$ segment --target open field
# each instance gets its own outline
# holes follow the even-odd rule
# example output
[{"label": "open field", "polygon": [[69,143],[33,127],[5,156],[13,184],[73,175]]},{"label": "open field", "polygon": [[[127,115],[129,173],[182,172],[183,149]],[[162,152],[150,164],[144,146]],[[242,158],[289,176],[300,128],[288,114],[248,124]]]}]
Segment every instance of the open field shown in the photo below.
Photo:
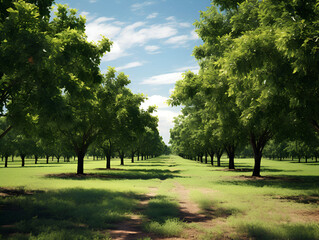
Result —
[{"label": "open field", "polygon": [[76,162],[45,164],[45,160],[40,160],[38,165],[34,165],[33,160],[27,160],[26,167],[21,168],[17,158],[14,163],[9,162],[9,168],[3,168],[3,162],[0,162],[0,185],[1,189],[0,208],[0,234],[3,239],[319,239],[319,163],[294,163],[287,161],[262,160],[262,178],[250,178],[253,159],[235,159],[237,171],[226,170],[227,159],[222,159],[224,167],[218,168],[173,156],[161,156],[161,157],[132,163],[127,159],[124,166],[119,165],[119,158],[112,161],[113,170],[105,170],[105,161],[85,160],[85,176],[76,176]]}]

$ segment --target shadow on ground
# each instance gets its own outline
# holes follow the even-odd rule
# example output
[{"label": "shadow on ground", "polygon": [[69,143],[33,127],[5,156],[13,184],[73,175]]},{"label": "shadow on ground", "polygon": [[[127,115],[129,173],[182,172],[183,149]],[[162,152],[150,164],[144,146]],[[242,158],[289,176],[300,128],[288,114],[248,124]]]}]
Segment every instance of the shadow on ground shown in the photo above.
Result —
[{"label": "shadow on ground", "polygon": [[230,180],[224,179],[223,181],[219,181],[219,184],[224,185],[236,185],[243,186],[264,187],[285,188],[299,190],[314,190],[318,189],[319,176],[295,176],[291,175],[289,176],[278,176],[256,177],[251,177],[243,176],[235,177]]},{"label": "shadow on ground", "polygon": [[131,170],[119,169],[110,170],[104,169],[96,169],[101,171],[98,173],[91,173],[78,175],[73,173],[51,174],[45,175],[45,177],[54,178],[66,179],[75,180],[100,179],[104,180],[117,179],[141,179],[145,180],[154,179],[158,179],[163,180],[173,178],[182,177],[178,175],[179,171],[175,171],[156,169],[129,169]]},{"label": "shadow on ground", "polygon": [[249,239],[271,240],[274,239],[280,239],[301,240],[299,239],[308,240],[312,240],[319,239],[319,232],[318,225],[312,223],[306,224],[299,224],[295,223],[295,224],[290,223],[286,224],[282,224],[275,226],[270,226],[266,224],[258,223],[253,223],[249,224],[245,224],[240,227],[240,231],[247,235]]},{"label": "shadow on ground", "polygon": [[18,239],[29,239],[31,235],[37,239],[105,239],[107,236],[104,230],[111,228],[113,224],[121,222],[127,218],[127,215],[136,209],[139,201],[146,196],[143,196],[128,192],[115,192],[103,190],[69,189],[45,192],[29,192],[28,195],[23,195],[18,190],[14,196],[4,197],[0,197],[0,233],[3,238]]}]

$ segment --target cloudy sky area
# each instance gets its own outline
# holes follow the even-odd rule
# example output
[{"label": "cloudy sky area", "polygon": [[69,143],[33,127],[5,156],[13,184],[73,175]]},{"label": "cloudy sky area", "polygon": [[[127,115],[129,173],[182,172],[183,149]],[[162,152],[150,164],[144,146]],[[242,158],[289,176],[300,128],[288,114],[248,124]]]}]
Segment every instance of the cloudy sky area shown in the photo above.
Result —
[{"label": "cloudy sky area", "polygon": [[77,8],[79,14],[87,17],[86,31],[89,41],[98,41],[103,35],[113,41],[111,52],[102,57],[101,70],[104,74],[109,66],[115,67],[119,71],[123,71],[131,81],[129,87],[135,93],[144,93],[149,99],[143,104],[145,108],[150,105],[158,105],[157,114],[159,118],[159,132],[167,144],[169,140],[169,129],[173,126],[172,119],[179,114],[179,108],[172,108],[165,103],[173,90],[175,82],[180,79],[183,72],[190,70],[196,72],[198,71],[198,64],[192,55],[193,47],[202,43],[195,32],[193,24],[195,20],[199,19],[199,11],[204,11],[210,4],[210,0],[89,0],[57,0],[56,3],[67,4],[72,8]]}]

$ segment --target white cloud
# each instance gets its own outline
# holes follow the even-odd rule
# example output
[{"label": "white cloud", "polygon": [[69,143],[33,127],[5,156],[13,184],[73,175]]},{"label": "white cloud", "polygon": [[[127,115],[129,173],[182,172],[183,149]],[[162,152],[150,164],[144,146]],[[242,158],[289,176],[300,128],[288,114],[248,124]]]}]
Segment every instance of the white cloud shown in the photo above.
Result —
[{"label": "white cloud", "polygon": [[177,33],[177,29],[172,27],[161,24],[155,24],[147,26],[145,22],[136,22],[123,28],[117,34],[114,39],[110,38],[113,42],[113,46],[110,53],[106,55],[103,59],[103,61],[108,61],[117,59],[123,56],[130,55],[126,52],[131,48],[137,46],[143,46],[152,40],[159,39],[164,39],[173,36]]},{"label": "white cloud", "polygon": [[191,38],[194,40],[200,39],[198,35],[195,31],[196,30],[192,30],[191,33]]},{"label": "white cloud", "polygon": [[129,63],[123,66],[115,68],[119,71],[121,71],[126,69],[133,68],[141,66],[143,66],[143,63],[141,62],[133,62]]},{"label": "white cloud", "polygon": [[196,75],[199,71],[200,67],[198,66],[192,66],[188,67],[182,67],[175,70],[178,71],[182,71],[180,72],[190,71],[194,72]]},{"label": "white cloud", "polygon": [[133,11],[137,11],[144,8],[145,7],[149,6],[154,4],[156,2],[150,1],[146,1],[142,3],[136,3],[132,5],[131,6],[131,10]]},{"label": "white cloud", "polygon": [[166,19],[167,21],[171,21],[175,22],[176,20],[177,19],[173,16],[168,17]]},{"label": "white cloud", "polygon": [[178,80],[182,79],[182,73],[184,72],[173,72],[175,73],[170,73],[153,76],[149,78],[144,80],[141,84],[156,85],[162,85],[173,84]]},{"label": "white cloud", "polygon": [[181,113],[168,110],[158,110],[158,112],[154,115],[157,115],[159,119],[159,122],[158,127],[160,135],[162,136],[165,143],[168,144],[170,138],[170,134],[169,130],[174,127],[174,122],[173,124],[174,117],[176,117]]},{"label": "white cloud", "polygon": [[170,38],[166,41],[164,42],[167,44],[176,44],[178,46],[186,44],[189,40],[189,36],[187,35],[179,35],[181,36],[177,36]]},{"label": "white cloud", "polygon": [[158,95],[154,95],[150,97],[149,96],[147,100],[141,104],[141,107],[146,110],[149,106],[157,105],[158,109],[168,108],[169,107],[167,103],[165,102],[169,99],[168,98],[163,96]]},{"label": "white cloud", "polygon": [[194,66],[190,67],[184,67],[177,69],[176,68],[176,72],[164,74],[156,75],[151,77],[144,80],[141,84],[152,85],[164,85],[175,84],[178,80],[182,79],[183,76],[182,76],[185,71],[191,71],[195,73],[196,74],[198,74],[199,70],[199,66]]},{"label": "white cloud", "polygon": [[157,105],[158,107],[157,111],[152,115],[157,116],[158,116],[159,120],[158,128],[161,136],[162,136],[165,143],[168,144],[170,137],[169,129],[171,129],[174,125],[173,121],[175,116],[176,118],[180,113],[179,111],[169,110],[174,108],[169,107],[166,102],[169,98],[162,96],[158,95],[154,95],[150,97],[140,106],[144,109],[148,109],[148,106]]},{"label": "white cloud", "polygon": [[147,47],[146,45],[144,49],[148,52],[146,53],[153,54],[159,53],[158,49],[159,51],[160,47],[158,46],[152,45],[148,45]]},{"label": "white cloud", "polygon": [[145,18],[148,19],[153,19],[157,17],[158,15],[159,14],[155,12],[155,13],[150,14]]},{"label": "white cloud", "polygon": [[110,38],[114,37],[121,31],[121,27],[115,25],[111,23],[114,19],[115,18],[112,18],[100,17],[86,24],[86,32],[89,41],[97,41],[101,39],[103,34],[106,38]]},{"label": "white cloud", "polygon": [[181,47],[186,46],[189,41],[193,41],[199,39],[198,35],[197,34],[194,30],[192,30],[189,35],[184,35],[174,36],[165,41],[166,44],[175,45],[172,47]]},{"label": "white cloud", "polygon": [[117,42],[113,42],[113,45],[111,47],[111,51],[107,53],[103,56],[102,61],[111,61],[122,57],[130,55],[126,52],[125,53],[125,49],[120,46]]}]

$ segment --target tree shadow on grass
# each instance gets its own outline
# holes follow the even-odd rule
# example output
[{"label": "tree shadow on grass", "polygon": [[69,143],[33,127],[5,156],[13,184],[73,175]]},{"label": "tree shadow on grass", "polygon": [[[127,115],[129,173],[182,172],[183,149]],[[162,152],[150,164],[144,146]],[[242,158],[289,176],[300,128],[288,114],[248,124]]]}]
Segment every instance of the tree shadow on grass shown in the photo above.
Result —
[{"label": "tree shadow on grass", "polygon": [[137,209],[138,202],[143,196],[128,192],[123,193],[104,190],[88,189],[64,189],[66,190],[53,191],[10,197],[0,198],[0,233],[4,238],[21,239],[29,239],[30,235],[35,236],[41,239],[106,239],[106,235],[101,231],[112,227],[112,224],[118,223],[126,219],[128,214]]},{"label": "tree shadow on grass", "polygon": [[250,177],[244,176],[236,177],[231,180],[227,180],[219,181],[219,184],[226,185],[252,186],[255,187],[265,187],[284,188],[296,190],[314,190],[318,189],[319,176],[296,176],[290,175],[292,176],[281,176],[255,177]]},{"label": "tree shadow on grass", "polygon": [[301,240],[299,239],[308,240],[312,240],[319,239],[319,229],[317,224],[310,224],[312,223],[306,224],[284,224],[273,226],[269,226],[266,224],[254,223],[250,223],[252,224],[247,224],[240,226],[240,231],[248,235],[249,238],[264,240],[280,239]]},{"label": "tree shadow on grass", "polygon": [[101,169],[99,170],[103,170],[106,172],[98,173],[93,173],[83,174],[79,175],[71,173],[53,174],[44,175],[46,176],[44,177],[55,178],[76,180],[99,179],[103,180],[118,179],[144,179],[142,180],[157,179],[164,180],[174,178],[178,178],[182,177],[178,175],[179,171],[175,171],[156,169],[135,169],[125,170],[117,169],[117,171],[111,170]]}]

